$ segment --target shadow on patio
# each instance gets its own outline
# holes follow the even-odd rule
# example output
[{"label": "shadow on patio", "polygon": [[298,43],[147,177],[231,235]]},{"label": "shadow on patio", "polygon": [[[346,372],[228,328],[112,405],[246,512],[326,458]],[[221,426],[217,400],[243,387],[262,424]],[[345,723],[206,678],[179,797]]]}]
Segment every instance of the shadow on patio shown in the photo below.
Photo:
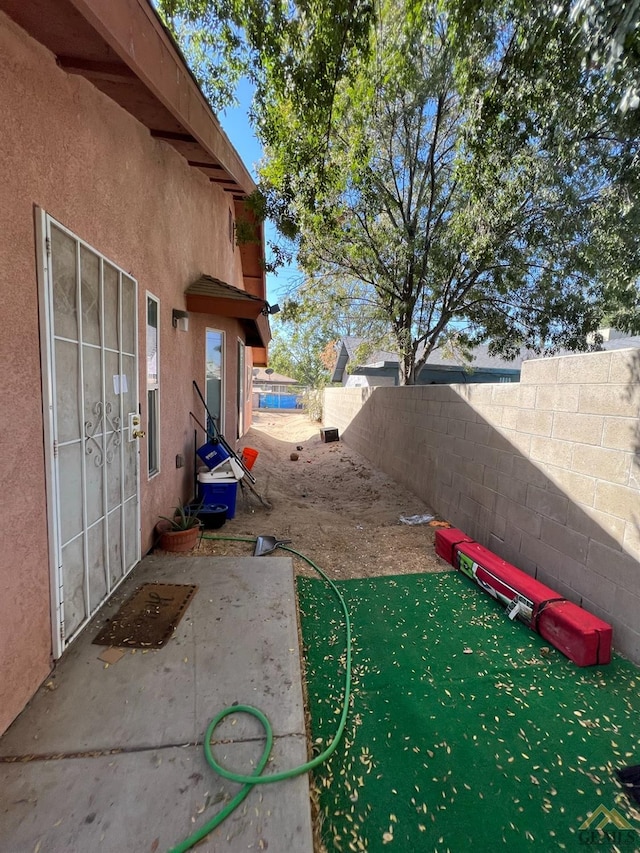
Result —
[{"label": "shadow on patio", "polygon": [[[274,747],[266,773],[292,768],[307,760],[296,610],[291,559],[176,557],[147,556],[95,620],[70,648],[51,677],[0,741],[2,804],[0,811],[0,850],[12,853],[68,853],[72,851],[167,851],[212,818],[241,787],[218,776],[207,766],[202,747],[203,735],[212,716],[232,703],[257,705],[266,713],[274,729]],[[202,851],[279,850],[312,851],[308,781],[306,775],[254,789],[241,806],[197,848]],[[129,650],[115,665],[106,665],[97,658],[105,648],[92,644],[100,623],[115,612],[138,584],[153,581],[197,584],[199,588],[168,645],[154,651]],[[257,721],[240,715],[226,718],[217,731],[214,753],[223,766],[249,774],[261,754],[264,737]]]}]

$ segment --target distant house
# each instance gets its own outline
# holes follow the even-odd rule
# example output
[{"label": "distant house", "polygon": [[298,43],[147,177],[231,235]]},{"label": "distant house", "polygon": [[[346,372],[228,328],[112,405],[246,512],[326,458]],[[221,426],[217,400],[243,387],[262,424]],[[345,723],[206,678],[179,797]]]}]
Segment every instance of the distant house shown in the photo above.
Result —
[{"label": "distant house", "polygon": [[253,371],[253,409],[297,409],[302,408],[300,393],[302,389],[296,379],[274,372],[271,368],[255,367]]},{"label": "distant house", "polygon": [[601,351],[604,350],[610,350],[640,348],[640,335],[633,336],[615,329],[608,328],[599,330],[599,333],[603,339],[602,343],[595,348]]},{"label": "distant house", "polygon": [[[480,345],[473,350],[473,359],[469,364],[444,355],[440,349],[434,350],[421,370],[416,384],[459,384],[519,382],[522,362],[528,358],[540,357],[528,352],[511,361],[489,355],[487,345]],[[340,383],[346,387],[372,387],[397,385],[399,381],[399,355],[387,351],[374,351],[363,364],[358,364],[356,354],[365,339],[356,337],[345,337],[336,345],[337,357],[331,381]],[[594,350],[606,350],[640,348],[640,335],[634,336],[609,328],[598,330],[603,340]]]},{"label": "distant house", "polygon": [[[473,359],[469,364],[444,355],[440,349],[434,350],[421,370],[417,379],[417,384],[447,384],[519,382],[522,358],[510,361],[489,355],[487,345],[480,345],[473,350]],[[365,341],[361,338],[353,337],[345,337],[336,346],[338,358],[330,381],[338,382],[347,387],[379,386],[384,385],[391,386],[399,384],[399,356],[395,353],[384,351],[373,352],[364,364],[357,364],[356,354],[358,347]]]}]

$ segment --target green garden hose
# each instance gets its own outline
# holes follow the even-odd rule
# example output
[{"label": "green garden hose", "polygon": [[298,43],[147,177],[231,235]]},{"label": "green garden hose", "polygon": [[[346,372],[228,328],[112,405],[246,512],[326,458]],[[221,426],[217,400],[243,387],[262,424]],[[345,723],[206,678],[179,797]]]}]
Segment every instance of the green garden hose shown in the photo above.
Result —
[{"label": "green garden hose", "polygon": [[[351,625],[347,608],[343,597],[334,583],[321,568],[303,554],[284,545],[278,545],[282,550],[287,551],[302,559],[324,578],[336,595],[342,607],[345,619],[346,664],[343,706],[338,727],[332,741],[326,749],[312,760],[285,771],[264,776],[262,772],[268,762],[273,742],[273,732],[271,724],[263,712],[251,705],[235,705],[224,708],[212,719],[207,729],[204,741],[204,751],[207,762],[213,770],[225,778],[244,786],[232,800],[208,822],[178,845],[171,849],[168,853],[183,853],[193,847],[226,819],[243,801],[256,784],[269,784],[298,776],[313,769],[325,761],[335,750],[343,734],[347,719],[351,688]],[[215,729],[224,718],[235,713],[245,713],[256,718],[263,725],[265,736],[265,745],[261,756],[252,774],[248,775],[233,772],[221,766],[214,757],[211,750],[211,742]],[[251,542],[255,544],[256,538],[214,536],[204,535],[203,538],[218,540]]]}]

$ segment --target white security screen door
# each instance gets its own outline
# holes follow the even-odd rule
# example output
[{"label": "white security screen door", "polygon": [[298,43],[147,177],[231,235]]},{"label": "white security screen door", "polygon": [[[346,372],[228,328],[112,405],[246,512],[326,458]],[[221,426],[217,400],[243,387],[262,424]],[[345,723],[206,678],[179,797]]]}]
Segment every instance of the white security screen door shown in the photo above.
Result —
[{"label": "white security screen door", "polygon": [[139,425],[137,347],[137,282],[44,213],[39,223],[43,244],[41,291],[44,371],[50,399],[45,399],[48,469],[47,493],[53,581],[52,606],[54,613],[54,654],[57,658],[140,558],[139,489]]}]

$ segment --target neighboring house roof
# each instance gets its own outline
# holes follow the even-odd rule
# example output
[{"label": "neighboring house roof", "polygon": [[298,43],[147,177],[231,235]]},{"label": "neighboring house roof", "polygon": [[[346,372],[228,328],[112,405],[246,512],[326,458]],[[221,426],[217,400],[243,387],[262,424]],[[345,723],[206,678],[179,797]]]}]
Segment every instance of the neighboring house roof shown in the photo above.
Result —
[{"label": "neighboring house roof", "polygon": [[[483,344],[474,348],[472,352],[473,360],[470,362],[446,356],[440,348],[436,348],[429,356],[425,366],[457,369],[461,368],[518,372],[521,368],[523,357],[519,357],[511,361],[489,354],[488,345]],[[364,338],[352,337],[344,337],[338,347],[338,358],[333,372],[331,382],[341,382],[348,363],[356,361],[355,355],[358,347],[364,342]],[[376,351],[367,358],[366,364],[357,364],[359,368],[398,364],[400,360],[396,352]]]},{"label": "neighboring house roof", "polygon": [[640,348],[640,335],[635,336],[626,336],[617,338],[603,342],[599,347],[599,351],[606,350],[614,350],[636,348]]},{"label": "neighboring house roof", "polygon": [[[520,371],[523,361],[533,358],[542,358],[540,355],[527,351],[512,361],[496,356],[489,355],[487,344],[475,347],[472,353],[473,359],[470,363],[444,356],[441,349],[437,348],[430,355],[424,367],[436,367],[447,369],[471,368],[475,370],[509,371],[514,372]],[[356,353],[359,346],[365,342],[365,338],[346,336],[337,344],[338,356],[331,379],[332,382],[342,382],[348,363],[356,363]],[[599,345],[599,350],[615,350],[633,348],[640,348],[640,335],[632,336],[610,330],[603,330],[608,333],[605,340]],[[395,353],[380,350],[372,353],[363,364],[356,364],[359,369],[391,367],[399,363],[399,356]],[[577,353],[564,351],[560,354],[568,355]]]},{"label": "neighboring house roof", "polygon": [[253,373],[253,377],[254,383],[278,384],[282,385],[286,384],[295,385],[299,384],[297,380],[287,376],[273,372],[268,374],[264,368],[254,368]]}]

